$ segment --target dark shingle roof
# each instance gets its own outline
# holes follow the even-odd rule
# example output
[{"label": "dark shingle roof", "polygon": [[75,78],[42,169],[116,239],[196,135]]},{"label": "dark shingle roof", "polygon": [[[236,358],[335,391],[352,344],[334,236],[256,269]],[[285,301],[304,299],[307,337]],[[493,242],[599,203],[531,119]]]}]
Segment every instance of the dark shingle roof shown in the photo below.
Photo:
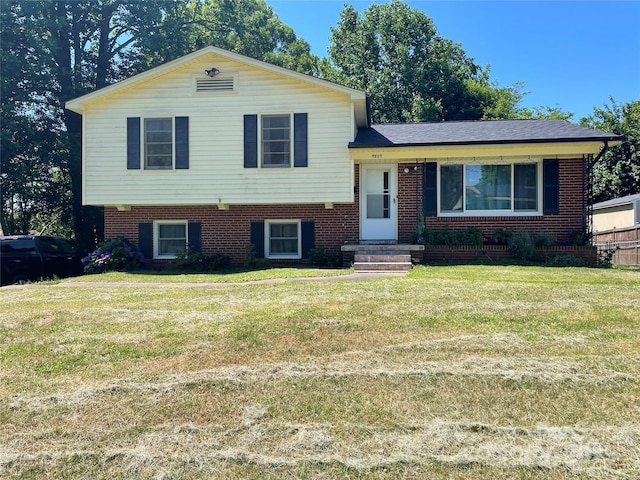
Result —
[{"label": "dark shingle roof", "polygon": [[350,148],[359,148],[389,146],[419,146],[520,143],[600,141],[623,140],[617,135],[583,127],[559,120],[541,119],[519,120],[471,121],[430,123],[373,125],[369,128],[359,129],[355,141],[349,144]]}]

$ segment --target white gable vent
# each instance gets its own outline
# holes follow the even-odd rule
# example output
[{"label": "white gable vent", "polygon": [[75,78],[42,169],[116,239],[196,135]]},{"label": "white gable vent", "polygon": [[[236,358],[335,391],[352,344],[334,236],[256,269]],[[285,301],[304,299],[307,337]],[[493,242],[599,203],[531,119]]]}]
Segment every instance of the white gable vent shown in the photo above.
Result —
[{"label": "white gable vent", "polygon": [[231,92],[235,91],[235,78],[232,76],[228,77],[202,78],[196,78],[196,92]]}]

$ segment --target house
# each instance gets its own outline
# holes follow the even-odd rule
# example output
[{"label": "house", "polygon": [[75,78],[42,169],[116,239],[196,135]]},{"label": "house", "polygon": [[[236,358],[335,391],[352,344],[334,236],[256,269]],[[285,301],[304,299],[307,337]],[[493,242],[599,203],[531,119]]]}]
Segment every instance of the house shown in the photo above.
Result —
[{"label": "house", "polygon": [[554,232],[559,242],[567,242],[572,232],[584,226],[587,201],[585,193],[587,159],[620,140],[618,136],[554,120],[518,120],[386,125],[371,125],[367,95],[362,92],[210,46],[168,63],[68,102],[65,107],[83,116],[83,203],[104,206],[105,237],[125,236],[138,243],[148,257],[158,261],[172,258],[189,244],[205,253],[224,252],[236,263],[243,263],[248,245],[253,244],[257,256],[285,262],[304,262],[312,248],[323,247],[334,257],[361,244],[408,244],[421,211],[429,228],[476,226],[489,236],[498,228]]},{"label": "house", "polygon": [[624,265],[640,265],[640,193],[593,204],[592,212],[593,243],[602,251],[609,251],[613,254],[612,261],[617,264]]}]

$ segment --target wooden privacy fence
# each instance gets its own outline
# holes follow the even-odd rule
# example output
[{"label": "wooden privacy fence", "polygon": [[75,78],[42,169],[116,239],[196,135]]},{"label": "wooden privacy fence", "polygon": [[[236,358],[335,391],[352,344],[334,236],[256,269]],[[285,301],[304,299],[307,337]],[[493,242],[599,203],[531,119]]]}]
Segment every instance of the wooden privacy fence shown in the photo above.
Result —
[{"label": "wooden privacy fence", "polygon": [[593,243],[598,249],[600,253],[604,252],[608,250],[613,251],[612,263],[619,265],[631,265],[640,266],[640,225],[635,226],[593,233]]}]

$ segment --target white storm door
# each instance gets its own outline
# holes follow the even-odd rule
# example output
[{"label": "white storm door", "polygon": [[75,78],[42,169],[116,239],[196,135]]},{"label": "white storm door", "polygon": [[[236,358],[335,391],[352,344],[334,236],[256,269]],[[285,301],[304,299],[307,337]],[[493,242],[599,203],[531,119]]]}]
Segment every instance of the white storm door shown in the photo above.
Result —
[{"label": "white storm door", "polygon": [[361,234],[361,240],[397,240],[396,225],[397,208],[396,201],[397,177],[397,165],[361,165],[361,196],[360,200]]}]

